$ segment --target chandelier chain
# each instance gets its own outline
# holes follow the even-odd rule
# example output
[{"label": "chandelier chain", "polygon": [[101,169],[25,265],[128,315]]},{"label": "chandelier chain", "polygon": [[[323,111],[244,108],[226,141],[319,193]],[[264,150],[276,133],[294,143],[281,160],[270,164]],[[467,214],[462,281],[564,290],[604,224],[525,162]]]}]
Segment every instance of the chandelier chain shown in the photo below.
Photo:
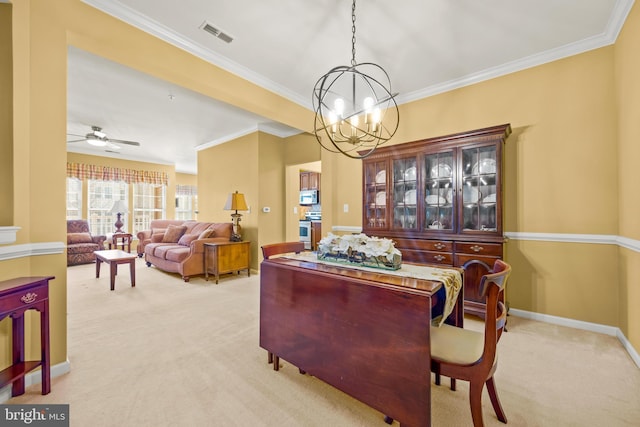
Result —
[{"label": "chandelier chain", "polygon": [[356,65],[355,55],[356,49],[355,51],[356,35],[356,29],[355,24],[356,18],[355,14],[356,2],[357,1],[353,0],[352,7],[352,56],[351,65],[354,66]]}]

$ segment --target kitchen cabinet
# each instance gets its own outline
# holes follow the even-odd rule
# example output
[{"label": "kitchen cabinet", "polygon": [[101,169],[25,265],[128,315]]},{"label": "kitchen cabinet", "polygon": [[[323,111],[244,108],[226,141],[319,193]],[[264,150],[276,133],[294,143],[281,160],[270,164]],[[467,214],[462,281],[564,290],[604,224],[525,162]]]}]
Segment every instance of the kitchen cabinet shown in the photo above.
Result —
[{"label": "kitchen cabinet", "polygon": [[300,173],[300,190],[320,190],[320,173],[316,172],[305,171]]},{"label": "kitchen cabinet", "polygon": [[[418,263],[448,265],[460,267],[470,260],[480,260],[492,267],[495,260],[503,257],[504,238],[502,221],[503,211],[503,144],[511,132],[510,124],[497,126],[380,148],[363,161],[363,232],[368,235],[392,238],[401,252],[404,261]],[[479,295],[478,283],[465,279],[465,313],[484,316],[484,304]]]},{"label": "kitchen cabinet", "polygon": [[312,221],[311,224],[311,250],[313,251],[317,251],[318,249],[318,244],[321,239],[322,239],[321,222],[319,221]]}]

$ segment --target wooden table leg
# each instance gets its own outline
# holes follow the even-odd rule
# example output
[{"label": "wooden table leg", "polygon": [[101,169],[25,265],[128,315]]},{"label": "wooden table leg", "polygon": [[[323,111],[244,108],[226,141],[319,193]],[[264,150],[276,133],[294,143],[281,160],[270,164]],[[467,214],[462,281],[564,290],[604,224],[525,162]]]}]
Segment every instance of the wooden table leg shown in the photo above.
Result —
[{"label": "wooden table leg", "polygon": [[[25,361],[24,336],[24,312],[18,316],[12,319],[12,347],[13,365],[19,365]],[[12,396],[18,396],[25,393],[25,378],[23,376],[13,382],[12,387]]]},{"label": "wooden table leg", "polygon": [[96,278],[99,278],[100,270],[101,261],[97,256],[96,258]]},{"label": "wooden table leg", "polygon": [[48,304],[48,300],[44,302],[44,310],[40,312],[41,320],[41,357],[42,395],[49,394],[51,390],[50,359],[50,346],[49,327]]},{"label": "wooden table leg", "polygon": [[110,285],[111,291],[113,291],[115,286],[115,277],[117,273],[117,262],[110,262]]},{"label": "wooden table leg", "polygon": [[130,265],[131,287],[135,287],[135,259],[133,259],[129,261]]}]

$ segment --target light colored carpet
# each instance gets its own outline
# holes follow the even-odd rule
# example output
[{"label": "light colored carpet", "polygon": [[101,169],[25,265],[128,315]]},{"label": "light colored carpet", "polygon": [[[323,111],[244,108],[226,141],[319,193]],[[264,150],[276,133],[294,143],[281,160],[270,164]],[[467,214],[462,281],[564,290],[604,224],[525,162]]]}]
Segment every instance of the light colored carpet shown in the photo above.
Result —
[{"label": "light colored carpet", "polygon": [[[72,372],[52,380],[52,393],[42,397],[39,384],[29,387],[25,395],[9,400],[9,404],[32,403],[69,403],[71,426],[384,426],[383,415],[309,375],[300,375],[297,368],[283,360],[281,370],[276,372],[266,363],[267,353],[258,346],[259,320],[259,279],[257,275],[224,276],[218,285],[196,277],[186,284],[176,276],[147,267],[137,259],[137,288],[130,288],[128,269],[122,267],[116,281],[116,291],[110,292],[108,273],[94,279],[94,265],[75,266],[68,269],[68,354]],[[640,426],[640,372],[616,338],[509,316],[509,332],[504,334],[499,347],[500,361],[496,377],[497,388],[510,426]],[[456,393],[448,390],[448,379],[443,379],[443,386],[432,385],[432,425],[437,426],[471,426],[467,383],[459,381]],[[483,400],[485,425],[502,426],[494,414],[485,389]],[[466,327],[478,329],[481,323],[468,317]]]}]

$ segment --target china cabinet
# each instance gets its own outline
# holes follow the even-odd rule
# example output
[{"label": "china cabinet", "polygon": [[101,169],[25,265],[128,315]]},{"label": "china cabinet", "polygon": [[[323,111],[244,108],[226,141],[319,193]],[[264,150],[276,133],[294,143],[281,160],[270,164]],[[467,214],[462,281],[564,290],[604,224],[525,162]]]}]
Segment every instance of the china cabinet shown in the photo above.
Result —
[{"label": "china cabinet", "polygon": [[[363,161],[363,232],[368,235],[392,238],[402,253],[403,260],[408,262],[447,265],[460,267],[470,260],[480,260],[492,267],[495,260],[503,257],[502,196],[503,143],[512,131],[509,124],[380,148]],[[484,308],[477,284],[465,279],[465,312],[483,316]]]}]

